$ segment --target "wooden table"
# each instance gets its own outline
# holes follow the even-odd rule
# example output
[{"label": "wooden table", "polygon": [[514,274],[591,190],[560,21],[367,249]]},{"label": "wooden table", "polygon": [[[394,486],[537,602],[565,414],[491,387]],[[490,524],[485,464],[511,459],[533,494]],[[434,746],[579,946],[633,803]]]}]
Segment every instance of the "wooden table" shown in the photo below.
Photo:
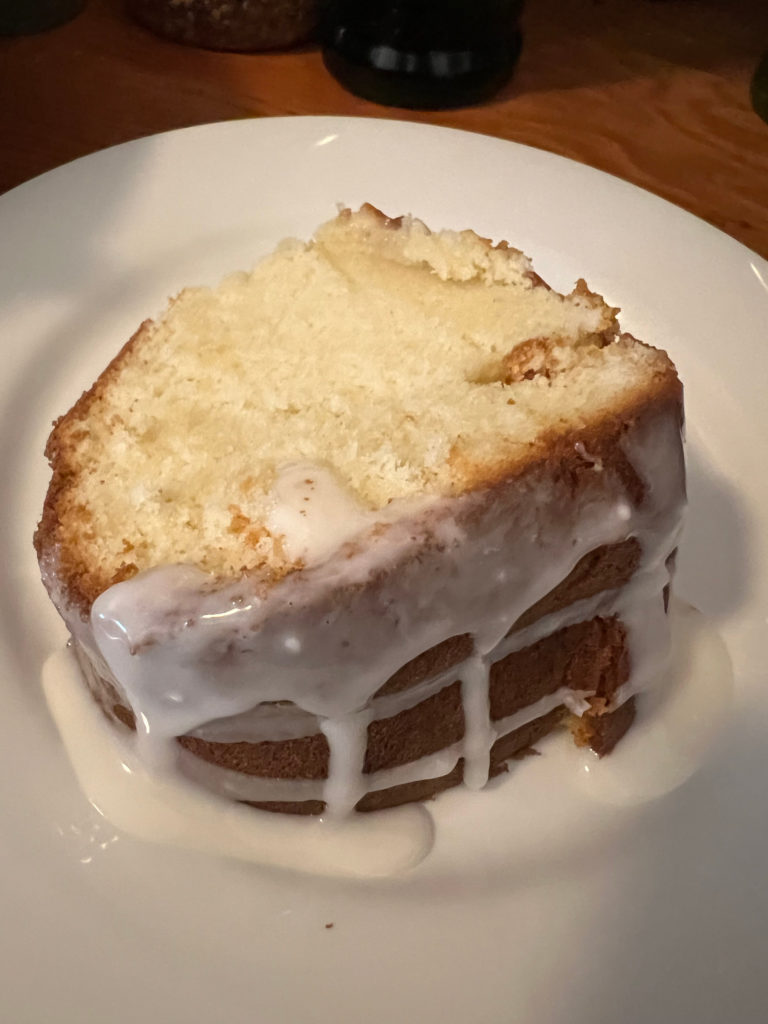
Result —
[{"label": "wooden table", "polygon": [[613,173],[687,208],[768,258],[768,126],[751,109],[748,85],[762,52],[768,48],[768,3],[756,0],[527,0],[524,52],[514,82],[494,101],[468,110],[422,113],[377,106],[346,93],[326,72],[317,48],[273,54],[226,54],[188,48],[161,40],[129,21],[119,0],[89,0],[86,10],[71,23],[38,35],[0,40],[0,192],[64,162],[106,146],[167,129],[229,118],[293,114],[333,114],[406,118],[459,127],[519,141],[559,153]]}]

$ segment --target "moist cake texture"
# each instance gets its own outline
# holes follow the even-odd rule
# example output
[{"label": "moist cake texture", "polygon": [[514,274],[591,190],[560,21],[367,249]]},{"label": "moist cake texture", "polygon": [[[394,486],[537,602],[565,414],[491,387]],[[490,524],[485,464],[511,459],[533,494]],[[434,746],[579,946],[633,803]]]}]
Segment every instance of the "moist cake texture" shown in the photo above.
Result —
[{"label": "moist cake texture", "polygon": [[412,217],[390,220],[368,205],[323,225],[310,242],[287,241],[251,272],[234,274],[215,288],[185,289],[159,320],[145,322],[92,387],[55,426],[46,450],[54,473],[35,540],[45,584],[72,633],[87,683],[109,717],[136,734],[148,757],[172,763],[210,789],[266,809],[304,813],[367,811],[429,796],[459,782],[478,788],[552,728],[569,723],[576,740],[607,753],[632,722],[635,695],[660,673],[667,645],[664,599],[684,501],[681,385],[667,355],[620,332],[615,310],[580,282],[569,296],[550,290],[521,252],[466,231],[433,233]]}]

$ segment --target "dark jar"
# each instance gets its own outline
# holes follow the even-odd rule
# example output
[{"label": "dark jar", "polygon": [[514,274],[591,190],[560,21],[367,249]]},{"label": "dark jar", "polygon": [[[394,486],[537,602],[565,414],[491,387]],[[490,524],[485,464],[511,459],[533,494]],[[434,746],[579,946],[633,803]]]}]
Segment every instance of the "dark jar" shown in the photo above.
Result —
[{"label": "dark jar", "polygon": [[373,102],[409,108],[437,109],[471,105],[491,97],[510,79],[522,46],[520,20],[524,0],[326,0],[321,26],[324,62],[329,71],[346,89]]}]

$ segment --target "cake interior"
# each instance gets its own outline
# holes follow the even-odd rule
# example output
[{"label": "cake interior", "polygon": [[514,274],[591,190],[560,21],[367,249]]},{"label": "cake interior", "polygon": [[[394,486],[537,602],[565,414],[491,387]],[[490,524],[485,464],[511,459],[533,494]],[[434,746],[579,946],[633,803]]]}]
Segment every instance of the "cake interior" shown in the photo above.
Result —
[{"label": "cake interior", "polygon": [[424,798],[460,781],[477,789],[538,738],[570,718],[576,739],[605,754],[631,722],[635,698],[665,645],[663,600],[684,497],[680,439],[680,386],[667,355],[619,333],[614,310],[581,281],[569,296],[548,289],[522,253],[463,232],[432,232],[413,218],[392,221],[368,206],[323,225],[310,243],[286,242],[251,272],[234,274],[215,288],[187,288],[156,323],[145,323],[93,386],[55,428],[47,449],[55,471],[37,541],[46,579],[77,643],[88,684],[110,718],[137,730],[137,739],[224,795],[272,810],[346,813]]},{"label": "cake interior", "polygon": [[285,524],[272,518],[280,475],[286,466],[306,464],[330,472],[347,509],[373,513],[397,501],[458,494],[511,472],[542,446],[544,433],[580,429],[631,398],[658,374],[658,352],[617,335],[616,312],[582,285],[565,297],[541,284],[524,255],[506,247],[494,248],[471,232],[430,232],[417,220],[390,222],[369,208],[330,221],[309,243],[287,242],[249,273],[233,274],[217,287],[183,290],[160,321],[145,325],[93,390],[58,428],[51,445],[67,467],[76,466],[77,489],[57,492],[56,527],[60,558],[90,601],[112,582],[153,566],[183,559],[221,577],[261,569],[279,575],[305,563],[302,550],[285,543]]}]

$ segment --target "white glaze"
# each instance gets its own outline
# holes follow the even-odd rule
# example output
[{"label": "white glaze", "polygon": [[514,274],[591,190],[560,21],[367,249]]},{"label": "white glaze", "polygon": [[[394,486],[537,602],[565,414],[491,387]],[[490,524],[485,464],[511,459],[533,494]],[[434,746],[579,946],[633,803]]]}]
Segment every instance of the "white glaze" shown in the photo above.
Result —
[{"label": "white glaze", "polygon": [[464,760],[463,783],[470,789],[479,790],[488,782],[490,759],[490,749],[496,737],[490,719],[489,692],[489,678],[490,656],[477,653],[464,662],[460,675],[462,704],[464,713],[464,734],[461,746]]},{"label": "white glaze", "polygon": [[[105,728],[103,716],[84,688],[71,650],[60,650],[47,661],[42,679],[48,704],[83,792],[106,820],[134,837],[311,873],[363,876],[394,874],[414,866],[430,852],[434,834],[429,813],[420,804],[353,817],[342,823],[261,812],[214,797],[176,775],[148,772],[135,754],[133,733]],[[554,841],[567,852],[571,831],[585,815],[590,803],[631,806],[662,795],[684,782],[703,762],[729,716],[732,699],[732,675],[727,651],[711,622],[693,609],[673,599],[670,609],[674,650],[670,670],[654,693],[642,695],[634,728],[610,756],[602,760],[553,739],[529,768],[548,780],[547,813],[533,816],[543,835],[530,835],[530,770],[507,785],[498,781],[496,795],[508,794],[506,820],[511,809],[523,818],[497,831],[506,847],[498,856],[510,865],[531,849],[552,854]],[[505,732],[547,712],[564,695],[559,692],[497,725]],[[459,744],[426,760],[424,778],[447,773],[461,753]],[[455,818],[462,807],[457,792],[431,805],[438,822],[438,844],[445,841],[439,824],[442,806]],[[383,772],[377,775],[383,786],[397,781]],[[495,801],[487,808],[493,816],[505,811]],[[281,785],[306,785],[278,780]]]},{"label": "white glaze", "polygon": [[326,813],[336,818],[343,818],[353,812],[357,803],[366,793],[368,789],[363,771],[367,742],[367,730],[372,718],[371,708],[364,708],[359,711],[336,717],[322,719],[320,724],[329,746],[330,754],[327,778],[322,787],[322,797],[326,803]]},{"label": "white glaze", "polygon": [[[324,787],[321,780],[299,779],[271,779],[255,776],[250,776],[209,763],[187,752],[182,750],[179,763],[183,772],[213,792],[243,801],[299,801],[323,798]],[[372,773],[365,779],[367,791],[372,792],[416,781],[439,778],[450,773],[462,756],[467,756],[464,740],[411,762]],[[587,709],[586,694],[563,687],[510,716],[494,721],[491,742],[524,726],[558,707],[565,706],[578,715]]]},{"label": "white glaze", "polygon": [[570,750],[577,770],[570,774],[571,784],[594,800],[618,806],[639,804],[658,797],[682,784],[697,770],[730,716],[733,696],[733,672],[727,648],[711,622],[695,608],[673,598],[670,606],[671,652],[667,667],[651,690],[643,694],[633,726],[610,758],[598,759],[589,751]]},{"label": "white glaze", "polygon": [[[601,593],[546,616],[504,638],[479,665],[476,654],[412,688],[374,699],[364,713],[366,722],[389,717],[422,701],[457,679],[473,678],[476,688],[488,666],[562,628],[600,616],[607,618],[616,615],[626,622],[630,640],[639,661],[632,680],[621,690],[617,706],[637,691],[634,681],[645,682],[648,667],[663,672],[669,626],[660,596],[669,574],[663,563],[649,570],[636,572],[631,581],[622,588]],[[324,799],[323,782],[309,779],[275,779],[250,776],[211,764],[169,743],[161,746],[168,763],[176,763],[183,773],[213,792],[239,800],[264,801],[294,801]],[[245,714],[207,724],[192,734],[221,742],[273,740],[310,735],[320,730],[319,719],[293,706],[262,705]],[[412,762],[370,774],[363,780],[351,771],[347,782],[339,780],[338,785],[351,785],[358,796],[388,787],[442,776],[450,772],[462,756],[471,758],[479,740],[470,725],[469,739]],[[493,742],[562,705],[577,716],[589,709],[588,694],[564,687],[509,716],[492,722],[492,735],[485,734],[482,710],[487,714],[486,695],[480,685],[480,756],[487,754]],[[332,725],[327,734],[332,748],[337,750],[336,767],[358,763],[365,752],[360,745],[362,728],[357,736],[333,731]],[[87,660],[81,666],[87,674],[94,670]],[[352,805],[352,796],[346,796],[344,804]],[[342,752],[345,741],[354,745]]]},{"label": "white glaze", "polygon": [[[654,613],[664,605],[658,598],[669,578],[668,569],[662,564],[645,571],[636,572],[628,584],[618,590],[604,591],[592,597],[575,602],[566,608],[542,617],[530,625],[506,636],[486,658],[492,664],[566,627],[598,617],[608,618],[615,615],[631,622],[629,627],[642,643],[655,650],[655,639],[662,654],[668,627],[662,618],[660,630]],[[320,730],[318,717],[291,705],[261,704],[247,712],[206,723],[189,735],[216,742],[252,742],[297,738],[314,734]],[[389,718],[420,703],[453,682],[463,678],[465,662],[460,662],[402,691],[375,697],[371,702],[374,720]],[[654,633],[644,642],[641,625],[649,616]],[[643,678],[648,674],[639,672],[644,657],[641,651],[636,660],[635,678]],[[624,689],[622,702],[636,690],[630,686]],[[573,712],[580,714],[587,708],[577,701]]]},{"label": "white glaze", "polygon": [[190,783],[178,773],[150,771],[136,751],[134,734],[105,728],[102,714],[83,685],[78,665],[70,649],[52,655],[44,666],[43,681],[46,698],[80,785],[92,805],[117,828],[139,839],[195,849],[211,854],[325,875],[374,877],[391,875],[411,868],[425,857],[433,844],[434,828],[428,812],[418,804],[367,815],[355,815],[342,822],[261,812],[219,798]]},{"label": "white glaze", "polygon": [[271,494],[272,508],[265,523],[271,534],[279,538],[285,553],[291,561],[312,564],[322,561],[343,545],[378,522],[390,522],[406,514],[412,514],[424,506],[425,501],[413,499],[394,501],[384,510],[374,511],[364,508],[340,482],[330,468],[304,461],[285,465],[279,469]]},{"label": "white glaze", "polygon": [[[671,412],[630,428],[623,442],[625,453],[647,489],[643,505],[634,508],[620,480],[604,465],[594,469],[594,482],[575,501],[566,482],[531,475],[493,495],[475,494],[423,503],[417,510],[383,510],[376,514],[377,523],[358,532],[363,519],[346,504],[342,523],[324,527],[324,515],[297,517],[312,523],[313,539],[297,532],[296,549],[318,552],[317,560],[273,585],[246,578],[217,591],[203,572],[185,565],[160,567],[111,588],[95,601],[90,622],[74,630],[86,653],[111,676],[135,714],[144,755],[167,762],[172,738],[239,715],[255,716],[262,702],[291,701],[305,716],[302,728],[316,721],[331,743],[331,771],[323,794],[331,814],[346,814],[369,787],[361,768],[372,696],[402,664],[449,637],[470,632],[476,648],[460,674],[466,724],[463,746],[466,784],[480,789],[488,777],[488,752],[496,733],[488,719],[488,668],[504,648],[522,641],[506,637],[511,623],[567,576],[581,557],[599,546],[637,537],[643,559],[631,586],[618,593],[616,611],[627,625],[632,673],[621,699],[647,685],[663,667],[668,631],[659,596],[669,577],[663,562],[676,544],[684,498],[684,474],[677,416]],[[324,479],[323,489],[336,495],[321,501],[321,507],[340,507],[336,483],[315,466],[311,479]],[[284,513],[283,528],[290,532],[291,515]],[[326,558],[336,543],[355,536]],[[290,479],[311,471],[302,465]]]}]

